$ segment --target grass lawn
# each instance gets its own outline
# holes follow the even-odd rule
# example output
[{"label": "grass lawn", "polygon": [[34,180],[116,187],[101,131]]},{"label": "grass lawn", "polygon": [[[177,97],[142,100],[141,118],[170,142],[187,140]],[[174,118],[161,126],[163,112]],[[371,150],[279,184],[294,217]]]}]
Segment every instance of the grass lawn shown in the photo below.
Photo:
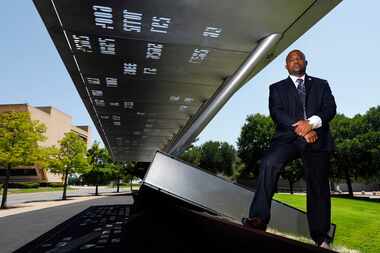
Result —
[{"label": "grass lawn", "polygon": [[[34,188],[18,189],[14,189],[12,188],[8,189],[8,193],[10,194],[23,193],[27,193],[44,192],[61,191],[63,191],[63,188],[61,187],[40,187],[38,188]],[[69,188],[68,186],[67,190],[71,190],[70,186]],[[0,193],[2,193],[2,189],[0,189]]]},{"label": "grass lawn", "polygon": [[[334,243],[335,246],[343,246],[352,249],[358,250],[362,253],[380,253],[380,203],[338,198],[332,198],[332,222],[336,224],[337,228]],[[299,209],[306,210],[306,195],[276,194],[275,199],[286,203]]]}]

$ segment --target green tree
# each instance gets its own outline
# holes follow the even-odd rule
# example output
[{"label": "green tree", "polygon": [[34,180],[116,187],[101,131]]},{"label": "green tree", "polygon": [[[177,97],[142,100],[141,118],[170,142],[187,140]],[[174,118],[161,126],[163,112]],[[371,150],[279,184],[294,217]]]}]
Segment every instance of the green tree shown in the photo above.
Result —
[{"label": "green tree", "polygon": [[357,157],[357,165],[360,177],[366,181],[370,181],[374,177],[375,177],[380,169],[380,131],[370,131],[366,133],[358,136],[356,141],[357,147],[355,151],[357,152],[356,159]]},{"label": "green tree", "polygon": [[357,162],[357,153],[355,153],[355,147],[359,147],[358,146],[355,139],[346,139],[340,141],[336,143],[336,150],[334,154],[333,164],[333,168],[335,169],[337,174],[339,178],[345,178],[348,189],[349,195],[353,196],[352,177],[358,178],[358,172],[356,164]]},{"label": "green tree", "polygon": [[283,178],[289,182],[290,193],[293,194],[294,191],[293,190],[294,183],[295,183],[301,179],[303,175],[303,166],[301,162],[301,159],[298,159],[294,160],[287,165],[281,173],[282,178]]},{"label": "green tree", "polygon": [[123,179],[130,182],[130,190],[132,193],[133,187],[132,189],[133,183],[133,179],[136,177],[140,177],[138,178],[143,179],[143,176],[141,176],[142,174],[145,175],[145,171],[146,173],[148,163],[141,163],[132,161],[128,161],[123,164],[124,168],[124,175]]},{"label": "green tree", "polygon": [[149,162],[142,162],[128,161],[124,166],[127,172],[126,173],[134,177],[139,177],[137,178],[143,179],[151,163]]},{"label": "green tree", "polygon": [[217,173],[218,168],[217,167],[220,162],[222,158],[220,153],[219,150],[220,143],[216,141],[208,141],[203,144],[202,144],[200,148],[201,152],[200,164],[199,165],[200,167],[213,173]]},{"label": "green tree", "polygon": [[[353,196],[352,181],[351,177],[357,173],[354,170],[352,158],[351,154],[353,145],[352,140],[358,133],[353,130],[358,130],[358,126],[354,126],[353,121],[349,118],[342,114],[337,114],[330,124],[331,128],[331,132],[336,144],[336,149],[333,155],[332,164],[330,172],[330,176],[341,178],[345,179],[348,189],[350,195]],[[355,123],[362,122],[358,115]],[[361,132],[360,128],[358,132]]]},{"label": "green tree", "polygon": [[86,143],[76,134],[72,132],[68,132],[59,142],[59,148],[53,149],[51,150],[49,164],[49,168],[52,172],[57,173],[63,174],[64,178],[64,184],[63,191],[62,200],[67,200],[67,190],[68,176],[74,173],[82,173],[88,170],[89,166],[86,156]]},{"label": "green tree", "polygon": [[123,162],[114,162],[110,164],[110,165],[112,176],[115,180],[116,178],[116,184],[117,188],[116,192],[119,193],[120,191],[120,186],[121,180],[125,177],[127,172],[125,168],[124,169],[125,163]]},{"label": "green tree", "polygon": [[376,106],[378,107],[373,107],[368,110],[364,116],[366,124],[371,131],[375,131],[379,132],[380,130],[380,106]]},{"label": "green tree", "polygon": [[236,158],[236,152],[235,148],[231,145],[225,142],[212,141],[208,141],[201,145],[200,150],[201,155],[199,163],[200,167],[209,171],[216,174],[221,173],[227,176],[233,176],[233,171],[234,165]]},{"label": "green tree", "polygon": [[191,146],[186,150],[185,151],[180,157],[181,159],[190,163],[196,166],[198,166],[200,165],[201,155],[201,151],[200,147],[195,146]]},{"label": "green tree", "polygon": [[336,149],[334,153],[331,172],[331,176],[338,178],[344,178],[347,184],[349,193],[352,197],[353,193],[352,184],[352,177],[356,180],[362,179],[369,180],[377,174],[377,165],[374,163],[378,148],[379,144],[379,140],[377,136],[379,135],[380,107],[375,107],[368,110],[366,114],[362,115],[355,115],[352,119],[342,114],[336,116],[331,123],[332,134],[336,143]]},{"label": "green tree", "polygon": [[234,173],[234,171],[237,155],[236,149],[231,145],[226,142],[221,142],[220,145],[219,151],[221,155],[221,160],[219,165],[218,166],[218,171],[223,173],[224,175],[228,176],[232,176]]},{"label": "green tree", "polygon": [[259,163],[261,158],[266,150],[269,148],[272,136],[273,136],[275,131],[275,127],[272,119],[268,116],[258,114],[247,116],[246,120],[241,130],[240,136],[238,137],[237,146],[238,148],[237,153],[241,160],[245,164],[245,168],[240,175],[243,177],[255,177],[258,175]]},{"label": "green tree", "polygon": [[236,155],[236,159],[233,168],[233,174],[231,178],[232,180],[237,181],[242,173],[246,170],[245,165],[242,161],[239,156]]},{"label": "green tree", "polygon": [[111,177],[112,173],[112,169],[115,167],[108,152],[105,148],[100,147],[98,142],[94,142],[92,146],[87,152],[87,156],[90,167],[89,171],[83,176],[85,180],[95,185],[95,195],[98,196],[98,187],[100,183],[104,183],[107,179]]},{"label": "green tree", "polygon": [[380,114],[380,106],[369,108],[369,110],[363,115],[363,120],[365,123],[365,128],[363,132],[357,137],[359,145],[359,149],[361,150],[359,160],[360,158],[360,176],[367,181],[372,180],[378,176],[380,171]]},{"label": "green tree", "polygon": [[371,131],[365,134],[359,135],[352,139],[346,139],[338,142],[333,163],[339,174],[343,176],[346,180],[349,192],[349,195],[353,196],[352,181],[353,177],[356,181],[363,180],[369,181],[376,176],[379,170],[380,142],[380,132]]},{"label": "green tree", "polygon": [[38,142],[45,140],[44,134],[47,128],[40,122],[31,120],[29,112],[7,112],[0,114],[0,166],[5,168],[5,178],[3,184],[3,190],[1,206],[2,209],[7,207],[7,201],[8,185],[10,177],[10,172],[12,168],[22,165],[32,165],[38,161],[42,156],[42,151],[38,144]]}]

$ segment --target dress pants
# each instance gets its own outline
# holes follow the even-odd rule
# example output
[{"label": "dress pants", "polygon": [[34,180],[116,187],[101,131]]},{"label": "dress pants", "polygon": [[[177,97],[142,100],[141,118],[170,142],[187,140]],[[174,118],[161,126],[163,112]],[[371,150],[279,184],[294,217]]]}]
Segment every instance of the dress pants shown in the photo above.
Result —
[{"label": "dress pants", "polygon": [[275,192],[280,173],[289,161],[299,158],[302,159],[304,170],[304,177],[306,182],[307,194],[307,215],[310,233],[311,237],[318,245],[325,240],[329,240],[328,233],[331,221],[331,208],[329,183],[328,179],[329,163],[329,152],[316,152],[310,150],[310,145],[305,143],[303,139],[298,138],[296,141],[286,144],[276,144],[272,146],[261,161],[261,165],[257,184],[257,188],[250,209],[249,218],[259,217],[264,223],[268,224],[270,219],[270,211],[272,198]]}]

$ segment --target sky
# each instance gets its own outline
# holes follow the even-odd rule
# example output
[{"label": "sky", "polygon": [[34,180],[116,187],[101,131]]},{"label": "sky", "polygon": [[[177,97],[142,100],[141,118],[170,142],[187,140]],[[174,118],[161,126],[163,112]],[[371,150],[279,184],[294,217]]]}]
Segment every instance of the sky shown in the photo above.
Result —
[{"label": "sky", "polygon": [[[380,0],[345,0],[302,36],[235,94],[202,132],[196,144],[201,144],[209,140],[225,141],[235,146],[238,137],[247,115],[258,113],[269,115],[268,105],[269,85],[287,77],[287,73],[284,67],[285,57],[288,52],[296,48],[302,50],[305,54],[309,63],[307,71],[309,75],[314,76],[328,80],[336,100],[339,112],[351,117],[358,113],[363,114],[371,107],[380,105],[379,63],[380,59]],[[33,106],[39,106],[50,105],[72,116],[74,125],[89,125],[92,129],[92,140],[100,140],[99,136],[45,28],[31,0],[22,1],[7,1],[2,4],[2,11],[0,17],[1,30],[0,37],[0,104],[17,103],[27,103]]]}]

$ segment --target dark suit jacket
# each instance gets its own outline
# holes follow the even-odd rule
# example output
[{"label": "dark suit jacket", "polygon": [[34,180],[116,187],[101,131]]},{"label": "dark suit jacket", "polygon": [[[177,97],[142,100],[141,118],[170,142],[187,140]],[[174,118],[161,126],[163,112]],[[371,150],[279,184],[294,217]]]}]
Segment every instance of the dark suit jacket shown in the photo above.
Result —
[{"label": "dark suit jacket", "polygon": [[[289,143],[296,140],[306,143],[303,137],[297,136],[294,132],[294,127],[291,125],[304,118],[301,100],[300,99],[296,87],[290,77],[273,84],[270,87],[269,104],[270,114],[276,126],[276,133],[272,141],[272,145],[275,145],[279,143]],[[318,135],[318,140],[312,144],[306,144],[314,151],[332,151],[334,148],[334,143],[329,130],[329,123],[336,114],[336,107],[335,100],[331,92],[328,82],[325,80],[305,75],[306,101],[306,112],[307,118],[316,115],[320,117],[322,121],[322,127],[315,129]]]}]

